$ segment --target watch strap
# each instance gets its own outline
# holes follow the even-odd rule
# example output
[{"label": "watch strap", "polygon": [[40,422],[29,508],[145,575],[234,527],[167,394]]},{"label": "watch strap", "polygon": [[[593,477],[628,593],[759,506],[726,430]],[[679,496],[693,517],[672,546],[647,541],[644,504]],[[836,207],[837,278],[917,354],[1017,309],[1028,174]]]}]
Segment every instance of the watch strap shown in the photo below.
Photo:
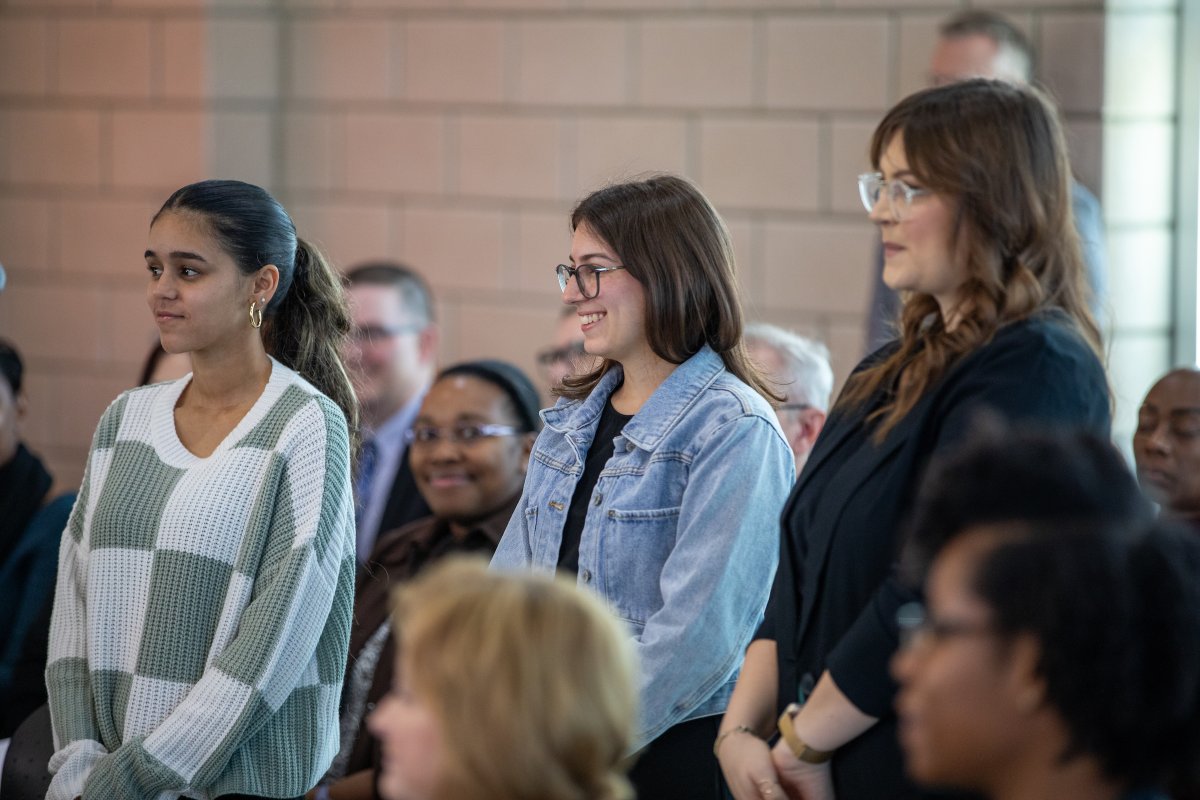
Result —
[{"label": "watch strap", "polygon": [[778,729],[782,737],[796,758],[803,762],[816,765],[828,762],[833,756],[835,751],[819,751],[806,744],[796,733],[794,725],[794,717],[800,712],[800,706],[791,703],[780,715],[778,723]]}]

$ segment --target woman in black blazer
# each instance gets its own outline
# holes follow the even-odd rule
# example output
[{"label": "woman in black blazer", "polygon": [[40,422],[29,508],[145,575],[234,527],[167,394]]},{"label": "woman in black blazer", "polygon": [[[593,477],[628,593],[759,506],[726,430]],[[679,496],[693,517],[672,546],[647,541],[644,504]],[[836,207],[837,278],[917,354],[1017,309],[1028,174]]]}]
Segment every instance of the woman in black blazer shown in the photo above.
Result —
[{"label": "woman in black blazer", "polygon": [[[897,644],[896,611],[912,594],[891,576],[898,549],[898,528],[930,456],[963,440],[985,410],[1002,419],[1109,434],[1110,401],[1096,325],[1088,311],[1079,241],[1072,227],[1068,162],[1057,111],[1037,90],[977,80],[918,92],[894,107],[876,129],[870,149],[876,171],[859,177],[860,194],[883,238],[885,283],[906,295],[898,324],[899,338],[866,358],[850,377],[782,514],[781,560],[764,623],[751,647],[714,747],[736,800],[791,797],[877,800],[920,796],[903,775],[891,703],[895,688],[886,665]],[[772,751],[767,742],[779,712],[780,739]]]}]

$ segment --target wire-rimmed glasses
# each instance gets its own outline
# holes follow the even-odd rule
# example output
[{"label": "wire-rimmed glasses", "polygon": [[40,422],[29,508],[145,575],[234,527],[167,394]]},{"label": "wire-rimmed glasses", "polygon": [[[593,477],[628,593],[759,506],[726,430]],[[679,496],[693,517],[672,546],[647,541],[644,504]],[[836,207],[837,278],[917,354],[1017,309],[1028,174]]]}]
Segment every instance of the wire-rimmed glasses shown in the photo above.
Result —
[{"label": "wire-rimmed glasses", "polygon": [[912,187],[900,179],[886,180],[881,172],[859,174],[857,181],[861,201],[868,212],[873,211],[882,194],[886,194],[893,219],[900,220],[907,218],[914,198],[932,194],[930,190]]},{"label": "wire-rimmed glasses", "polygon": [[586,299],[593,299],[599,294],[599,288],[600,274],[613,271],[625,269],[624,265],[604,266],[582,264],[577,267],[559,263],[556,267],[556,273],[560,290],[565,292],[569,280],[573,275],[581,295]]}]

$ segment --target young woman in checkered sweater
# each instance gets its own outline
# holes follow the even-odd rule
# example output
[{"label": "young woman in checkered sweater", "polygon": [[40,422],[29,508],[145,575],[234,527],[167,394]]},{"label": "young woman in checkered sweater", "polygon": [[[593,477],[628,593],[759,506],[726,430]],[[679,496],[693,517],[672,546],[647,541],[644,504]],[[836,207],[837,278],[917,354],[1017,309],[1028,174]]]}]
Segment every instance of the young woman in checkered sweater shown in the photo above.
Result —
[{"label": "young woman in checkered sweater", "polygon": [[47,678],[55,743],[49,800],[298,797],[321,777],[338,747],[337,707],[345,665],[353,590],[354,528],[349,473],[351,434],[357,427],[355,399],[338,353],[350,323],[339,280],[319,253],[298,237],[283,207],[261,188],[234,181],[206,181],[177,190],[152,220],[147,251],[147,299],[166,351],[190,353],[194,372],[180,380],[127,391],[106,410],[94,437],[84,480],[61,545]]}]

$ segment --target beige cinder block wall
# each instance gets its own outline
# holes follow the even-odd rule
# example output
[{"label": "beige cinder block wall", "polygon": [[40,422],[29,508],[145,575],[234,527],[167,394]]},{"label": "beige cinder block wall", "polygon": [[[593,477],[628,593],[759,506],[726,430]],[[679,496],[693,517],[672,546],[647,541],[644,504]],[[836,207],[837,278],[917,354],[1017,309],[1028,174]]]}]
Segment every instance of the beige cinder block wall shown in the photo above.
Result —
[{"label": "beige cinder block wall", "polygon": [[[302,235],[321,242],[340,265],[379,255],[402,258],[427,273],[439,296],[444,360],[499,355],[533,370],[532,353],[549,333],[560,301],[551,270],[568,252],[567,214],[574,200],[605,181],[657,168],[696,179],[726,216],[735,240],[749,315],[822,337],[831,345],[839,381],[860,356],[874,233],[857,203],[855,185],[873,125],[890,104],[921,84],[938,20],[966,3],[949,0],[0,0],[0,258],[9,270],[9,289],[0,296],[0,334],[14,339],[27,356],[31,400],[27,434],[65,484],[77,483],[94,423],[109,400],[132,383],[154,332],[143,300],[145,231],[151,214],[173,188],[204,176],[237,177],[269,186],[292,211]],[[1104,11],[1102,2],[997,0],[1033,37],[1043,51],[1043,75],[1064,102],[1081,179],[1099,190]]]}]

